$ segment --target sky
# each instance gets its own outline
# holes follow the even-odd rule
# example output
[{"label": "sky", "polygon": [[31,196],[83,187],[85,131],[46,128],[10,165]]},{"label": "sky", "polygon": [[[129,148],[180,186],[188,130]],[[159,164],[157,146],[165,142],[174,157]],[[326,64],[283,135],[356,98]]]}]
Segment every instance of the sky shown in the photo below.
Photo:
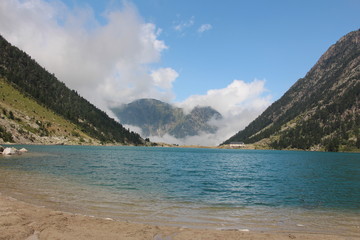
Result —
[{"label": "sky", "polygon": [[[300,78],[304,77],[325,51],[340,38],[351,31],[360,29],[360,0],[254,0],[250,1],[240,0],[100,0],[2,0],[0,4],[0,34],[13,44],[26,52],[60,80],[116,119],[110,108],[141,98],[154,98],[183,107],[187,112],[196,106],[211,106],[222,114],[224,119],[212,123],[220,128],[216,134],[205,134],[184,139],[175,139],[170,136],[158,137],[152,136],[151,140],[164,141],[181,144],[191,144],[214,145],[221,143],[243,128],[271,104],[278,99]],[[141,134],[140,130],[132,126],[127,126],[137,131]]]}]

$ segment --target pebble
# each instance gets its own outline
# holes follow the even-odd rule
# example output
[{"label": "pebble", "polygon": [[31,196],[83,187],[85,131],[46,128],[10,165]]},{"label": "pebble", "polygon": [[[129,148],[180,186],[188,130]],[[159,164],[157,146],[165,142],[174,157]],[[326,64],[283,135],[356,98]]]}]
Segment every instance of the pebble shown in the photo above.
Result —
[{"label": "pebble", "polygon": [[245,232],[249,232],[251,230],[247,229],[238,229],[238,231]]}]

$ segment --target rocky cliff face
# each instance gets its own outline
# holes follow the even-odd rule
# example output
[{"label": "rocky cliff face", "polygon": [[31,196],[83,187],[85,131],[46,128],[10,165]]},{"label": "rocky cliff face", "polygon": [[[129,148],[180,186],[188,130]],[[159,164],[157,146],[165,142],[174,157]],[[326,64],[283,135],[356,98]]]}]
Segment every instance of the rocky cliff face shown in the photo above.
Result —
[{"label": "rocky cliff face", "polygon": [[298,80],[279,100],[275,102],[243,130],[239,132],[224,143],[225,144],[235,141],[242,141],[246,143],[255,143],[267,147],[279,149],[295,149],[336,151],[340,150],[349,151],[359,149],[360,107],[360,30],[349,33],[328,49],[304,78]]},{"label": "rocky cliff face", "polygon": [[201,132],[206,133],[215,133],[218,129],[218,128],[209,124],[209,121],[213,119],[217,120],[222,118],[221,114],[212,108],[210,107],[195,107],[190,113],[183,118],[178,121],[174,128],[169,131],[169,133],[177,138],[183,138],[187,136],[194,136],[200,134]]},{"label": "rocky cliff face", "polygon": [[199,134],[202,132],[209,133],[213,133],[218,129],[215,127],[208,123],[212,119],[219,119],[222,117],[220,113],[210,107],[196,107],[188,114],[184,113],[183,109],[175,107],[169,104],[153,99],[140,99],[117,108],[112,109],[116,116],[119,118],[121,123],[140,127],[144,137],[153,136],[162,136],[166,134],[169,134],[177,138],[183,138],[187,136],[194,136]]}]

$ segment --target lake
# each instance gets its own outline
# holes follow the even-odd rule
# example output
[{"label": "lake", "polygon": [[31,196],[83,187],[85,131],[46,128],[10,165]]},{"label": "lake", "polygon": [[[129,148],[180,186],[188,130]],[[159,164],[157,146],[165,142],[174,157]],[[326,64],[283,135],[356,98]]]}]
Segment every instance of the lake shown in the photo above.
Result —
[{"label": "lake", "polygon": [[64,211],[134,222],[175,225],[187,227],[261,230],[268,231],[291,230],[296,231],[327,232],[360,231],[360,153],[334,153],[290,151],[209,149],[183,148],[76,146],[25,146],[30,152],[21,156],[0,157],[0,192],[26,202]]}]

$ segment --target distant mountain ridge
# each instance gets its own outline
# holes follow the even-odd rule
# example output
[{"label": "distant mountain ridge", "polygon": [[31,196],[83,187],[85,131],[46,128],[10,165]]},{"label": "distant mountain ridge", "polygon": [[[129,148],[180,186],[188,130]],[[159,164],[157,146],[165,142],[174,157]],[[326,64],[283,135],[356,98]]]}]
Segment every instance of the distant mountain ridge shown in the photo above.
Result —
[{"label": "distant mountain ridge", "polygon": [[[28,55],[24,52],[8,43],[0,34],[0,78],[4,82],[4,86],[11,92],[15,92],[8,87],[9,84],[28,99],[47,109],[76,126],[77,131],[75,135],[81,135],[80,132],[101,143],[118,144],[127,144],[136,145],[143,144],[144,140],[136,133],[129,131],[113,119],[109,118],[106,113],[97,108],[82,97],[75,91],[69,89],[52,74],[47,71]],[[16,118],[8,116],[8,111],[4,108],[3,120],[5,121],[1,127],[1,131],[7,139],[11,139],[9,136],[11,131],[17,131],[17,129],[9,129],[14,124],[6,124]],[[41,124],[41,127],[48,131],[41,132],[49,137],[55,134],[51,126]],[[31,129],[33,130],[32,134],[39,134],[39,132],[34,130],[30,125],[23,125],[21,132],[25,134]],[[67,138],[69,133],[58,131],[57,133],[61,137]],[[5,102],[5,94],[2,106],[7,107],[13,107]],[[27,116],[22,108],[19,112],[19,116]],[[51,119],[41,119],[50,124]],[[48,118],[45,114],[42,118]],[[41,139],[35,138],[35,142]]]},{"label": "distant mountain ridge", "polygon": [[309,150],[346,151],[359,150],[360,144],[360,29],[346,35],[326,51],[305,77],[300,79],[278,100],[269,107],[243,130],[239,132],[222,144],[226,144],[236,141],[242,141],[249,144],[256,144],[262,147],[281,149],[300,149]]},{"label": "distant mountain ridge", "polygon": [[201,132],[210,133],[216,132],[217,128],[209,124],[210,119],[221,119],[222,117],[220,113],[210,107],[196,107],[188,114],[184,113],[183,109],[179,108],[167,103],[154,99],[138,99],[128,104],[124,104],[123,106],[111,109],[118,118],[119,118],[121,123],[140,127],[142,129],[143,137],[154,136],[162,136],[166,134],[170,134],[176,138],[183,138],[189,136],[194,136],[200,134]]}]

